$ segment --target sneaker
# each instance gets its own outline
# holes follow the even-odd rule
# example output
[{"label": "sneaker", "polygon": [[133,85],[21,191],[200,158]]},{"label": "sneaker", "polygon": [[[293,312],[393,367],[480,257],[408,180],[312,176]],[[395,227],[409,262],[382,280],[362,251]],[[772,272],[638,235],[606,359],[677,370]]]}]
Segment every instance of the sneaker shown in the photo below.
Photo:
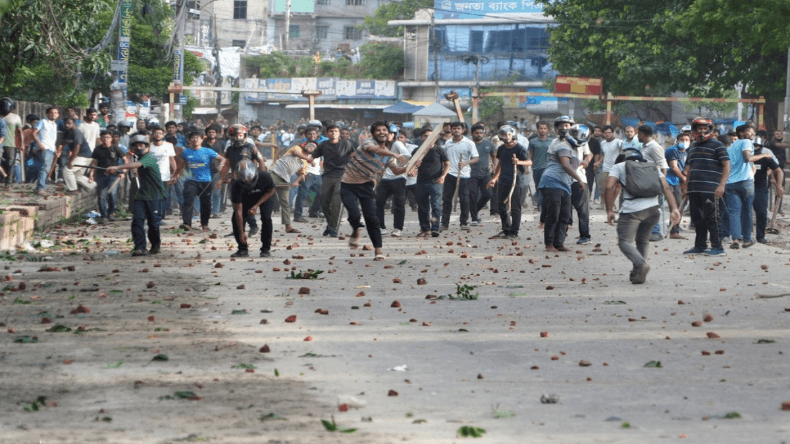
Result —
[{"label": "sneaker", "polygon": [[329,234],[329,237],[337,238],[338,236],[338,232],[334,230],[331,230]]},{"label": "sneaker", "polygon": [[587,237],[581,237],[576,243],[579,245],[586,245],[591,243],[591,238]]},{"label": "sneaker", "polygon": [[255,235],[259,232],[259,230],[257,226],[253,227],[251,227],[249,231],[248,236],[251,237]]},{"label": "sneaker", "polygon": [[469,231],[470,230],[469,225],[465,224],[461,224],[460,227],[461,230]]},{"label": "sneaker", "polygon": [[477,227],[479,225],[479,221],[476,220],[472,220],[470,224],[470,226],[475,227]]},{"label": "sneaker", "polygon": [[512,233],[507,235],[507,239],[517,239],[519,238],[518,234],[514,234]]},{"label": "sneaker", "polygon": [[322,235],[323,236],[325,237],[329,235],[331,231],[331,230],[328,225],[323,232]]},{"label": "sneaker", "polygon": [[502,231],[497,234],[493,236],[492,236],[488,239],[505,239],[509,236],[503,231]]},{"label": "sneaker", "polygon": [[767,244],[767,240],[764,238],[760,239],[757,239],[757,242],[763,244]]},{"label": "sneaker", "polygon": [[440,232],[438,231],[432,231],[431,234],[432,237],[438,237],[440,236]]},{"label": "sneaker", "polygon": [[114,215],[109,215],[107,219],[108,221],[112,222],[116,221],[116,217],[115,219]]},{"label": "sneaker", "polygon": [[269,250],[265,250],[260,252],[260,257],[271,257],[271,252]]},{"label": "sneaker", "polygon": [[394,229],[391,234],[392,237],[401,237],[402,235],[402,230],[396,229]]},{"label": "sneaker", "polygon": [[145,250],[141,250],[137,249],[132,252],[132,256],[135,257],[143,256],[147,256],[150,254]]},{"label": "sneaker", "polygon": [[730,248],[733,249],[739,249],[740,247],[740,243],[736,240],[737,241],[733,241],[730,245]]},{"label": "sneaker", "polygon": [[731,237],[728,236],[726,237],[721,238],[721,243],[724,245],[730,244],[733,242]]},{"label": "sneaker", "polygon": [[743,248],[748,248],[756,244],[754,240],[748,240],[750,241],[743,242],[742,245]]},{"label": "sneaker", "polygon": [[107,223],[107,219],[103,217],[96,222],[100,225],[106,224]]},{"label": "sneaker", "polygon": [[659,233],[651,233],[648,241],[655,242],[663,240],[663,236]]},{"label": "sneaker", "polygon": [[389,234],[389,232],[386,228],[381,228],[380,231],[382,236],[387,236],[385,235]]},{"label": "sneaker", "polygon": [[305,218],[300,216],[301,217],[296,217],[292,220],[295,222],[303,223],[307,223],[309,221]]},{"label": "sneaker", "polygon": [[238,250],[230,256],[232,258],[249,257],[249,254],[247,250]]},{"label": "sneaker", "polygon": [[711,248],[707,250],[703,253],[707,256],[726,256],[726,253],[723,248]]},{"label": "sneaker", "polygon": [[212,213],[210,217],[210,218],[215,219],[216,219],[220,218],[220,214],[216,213]]},{"label": "sneaker", "polygon": [[702,254],[706,253],[707,250],[706,250],[702,248],[694,247],[694,248],[687,250],[683,252],[684,255],[697,254]]},{"label": "sneaker", "polygon": [[160,253],[160,246],[152,246],[149,252],[151,255],[155,255]]}]

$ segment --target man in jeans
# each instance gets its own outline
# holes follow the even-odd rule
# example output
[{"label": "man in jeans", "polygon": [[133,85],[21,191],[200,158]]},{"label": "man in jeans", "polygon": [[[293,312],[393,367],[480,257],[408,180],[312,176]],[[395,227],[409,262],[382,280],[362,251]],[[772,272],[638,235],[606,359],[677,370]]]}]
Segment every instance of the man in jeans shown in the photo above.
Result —
[{"label": "man in jeans", "polygon": [[42,163],[38,176],[38,183],[36,189],[36,194],[46,189],[46,180],[54,160],[58,133],[56,121],[59,115],[59,110],[55,107],[49,107],[46,111],[46,119],[39,120],[32,132],[33,139],[40,150]]},{"label": "man in jeans", "polygon": [[[449,160],[444,149],[434,144],[427,151],[422,159],[415,163],[417,170],[409,173],[417,176],[418,218],[421,232],[417,237],[427,237],[429,233],[434,237],[439,237],[439,225],[442,209],[442,192],[444,180],[450,169]],[[433,130],[425,128],[420,135],[423,142],[429,138]],[[412,153],[412,158],[419,149],[419,148]]]},{"label": "man in jeans", "polygon": [[[91,169],[89,174],[90,182],[93,182],[95,174],[97,175],[96,186],[99,210],[101,216],[98,223],[103,224],[108,221],[115,221],[114,215],[117,204],[117,187],[111,194],[109,190],[116,179],[116,176],[107,172],[106,168],[113,166],[117,166],[122,159],[125,164],[124,153],[117,145],[113,145],[111,132],[105,130],[100,133],[100,145],[95,148],[91,155],[92,157],[91,166],[106,169],[102,170]],[[123,181],[124,174],[122,173],[117,176]]]},{"label": "man in jeans", "polygon": [[[747,123],[736,128],[738,139],[727,149],[731,167],[726,186],[724,198],[729,216],[729,226],[732,238],[731,249],[739,249],[742,241],[744,249],[750,247],[756,242],[751,238],[752,222],[751,214],[755,193],[751,162],[757,162],[765,158],[769,158],[772,156],[766,153],[755,155],[752,140],[755,134],[754,128]],[[724,238],[726,233],[720,237]]]},{"label": "man in jeans", "polygon": [[[395,175],[390,168],[386,168],[380,182],[376,188],[376,214],[382,236],[387,235],[389,232],[386,227],[385,216],[385,206],[388,199],[392,196],[392,212],[394,217],[393,224],[392,237],[400,237],[404,226],[405,216],[406,188],[406,178],[405,174]],[[397,125],[393,124],[389,124],[388,143],[391,143],[390,151],[410,159],[410,153],[406,148],[402,141],[397,140],[399,129]]]},{"label": "man in jeans", "polygon": [[319,144],[310,157],[310,162],[316,158],[323,158],[323,166],[324,170],[320,194],[320,202],[321,208],[327,221],[327,225],[322,236],[337,237],[341,211],[340,184],[350,155],[355,149],[349,138],[341,139],[342,130],[336,124],[328,124],[326,130],[327,140]]},{"label": "man in jeans", "polygon": [[540,120],[537,124],[537,136],[529,141],[528,151],[532,165],[533,177],[536,191],[537,201],[537,206],[541,211],[540,222],[542,225],[545,221],[545,216],[542,210],[542,203],[543,201],[542,194],[539,188],[541,178],[548,163],[548,150],[552,140],[548,138],[549,126],[547,122]]},{"label": "man in jeans", "polygon": [[[647,162],[638,150],[628,149],[623,153],[623,160],[612,167],[607,178],[605,196],[605,201],[607,213],[607,223],[613,225],[615,218],[613,207],[618,184],[622,184],[624,200],[620,210],[620,215],[617,225],[617,229],[620,251],[634,264],[629,277],[633,284],[643,284],[651,267],[646,262],[651,231],[660,218],[657,196],[647,197],[635,197],[629,194],[626,189],[629,179],[634,179],[627,174],[628,170],[626,166],[628,162]],[[656,166],[662,189],[671,210],[671,221],[676,224],[680,222],[680,213],[670,188],[660,168]]]},{"label": "man in jeans", "polygon": [[[298,187],[297,195],[295,201],[293,215],[294,215],[293,222],[309,222],[302,214],[304,205],[306,201],[309,203],[309,196],[312,192],[314,196],[313,202],[309,205],[309,216],[313,218],[318,217],[318,213],[320,205],[320,195],[322,183],[321,167],[319,162],[307,162],[304,180]],[[318,127],[312,126],[308,126],[305,132],[305,140],[298,145],[304,150],[308,143],[315,147],[320,143],[327,139],[323,137],[319,141],[319,131]]]}]

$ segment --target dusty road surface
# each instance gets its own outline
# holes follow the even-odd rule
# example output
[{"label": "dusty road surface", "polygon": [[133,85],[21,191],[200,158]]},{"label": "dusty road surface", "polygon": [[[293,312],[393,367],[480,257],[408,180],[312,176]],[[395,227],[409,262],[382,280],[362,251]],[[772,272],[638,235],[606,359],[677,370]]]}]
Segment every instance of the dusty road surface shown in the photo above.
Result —
[{"label": "dusty road surface", "polygon": [[[666,240],[651,244],[651,271],[645,286],[628,283],[629,265],[616,247],[614,228],[603,224],[601,211],[593,213],[593,243],[563,254],[545,254],[533,211],[527,210],[520,240],[488,240],[499,224],[490,218],[467,234],[453,227],[436,239],[416,240],[416,214],[407,212],[406,238],[385,237],[386,262],[374,262],[371,250],[349,250],[345,239],[323,237],[320,220],[300,225],[301,235],[285,234],[277,222],[272,258],[229,259],[235,248],[226,219],[211,219],[212,232],[180,232],[173,217],[163,229],[165,244],[160,256],[130,258],[129,222],[100,226],[74,225],[50,229],[43,237],[56,245],[27,254],[3,254],[3,295],[0,299],[0,443],[165,443],[188,442],[245,443],[457,443],[574,443],[607,442],[790,443],[790,411],[782,411],[782,402],[790,402],[790,264],[785,235],[769,236],[774,245],[758,245],[715,258],[681,256],[692,241]],[[323,270],[315,279],[288,279],[291,273]],[[483,437],[462,437],[463,431]]]}]

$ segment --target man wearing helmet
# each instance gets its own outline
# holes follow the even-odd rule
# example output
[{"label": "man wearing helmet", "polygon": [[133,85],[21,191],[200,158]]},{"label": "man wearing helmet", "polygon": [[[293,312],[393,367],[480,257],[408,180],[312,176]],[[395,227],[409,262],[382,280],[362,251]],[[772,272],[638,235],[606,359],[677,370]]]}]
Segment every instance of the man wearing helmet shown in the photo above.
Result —
[{"label": "man wearing helmet", "polygon": [[[730,160],[726,147],[713,137],[713,123],[711,119],[703,117],[697,117],[692,123],[692,132],[697,140],[690,151],[683,173],[688,179],[686,192],[689,200],[689,207],[696,234],[694,247],[683,254],[703,254],[711,256],[725,256],[720,237],[719,210],[731,167]],[[710,249],[706,249],[707,235],[710,234]]]},{"label": "man wearing helmet", "polygon": [[230,190],[233,213],[231,220],[234,236],[238,245],[238,251],[231,255],[231,257],[249,257],[248,237],[244,230],[244,220],[249,217],[254,217],[259,208],[261,216],[261,242],[260,257],[267,257],[272,256],[270,252],[273,229],[271,215],[274,205],[275,185],[270,175],[264,171],[259,171],[256,165],[248,159],[239,161],[234,169],[234,180]]},{"label": "man wearing helmet", "polygon": [[[498,135],[502,143],[497,149],[497,162],[494,174],[488,186],[492,188],[498,184],[496,193],[497,205],[502,223],[501,231],[490,239],[502,239],[517,238],[520,226],[522,193],[518,183],[522,174],[526,173],[526,168],[532,164],[526,148],[517,142],[517,132],[515,128],[509,125],[505,125],[499,128]],[[509,215],[506,199],[511,202]]]},{"label": "man wearing helmet", "polygon": [[[636,148],[627,148],[617,159],[608,176],[605,191],[605,202],[607,213],[607,223],[611,225],[614,221],[614,203],[618,186],[622,186],[624,199],[620,209],[620,215],[617,225],[618,242],[620,250],[633,264],[629,279],[633,284],[643,284],[650,269],[647,261],[651,230],[660,219],[659,204],[657,197],[662,191],[671,210],[671,219],[673,224],[679,223],[681,216],[674,198],[660,166],[649,160]],[[643,194],[632,195],[629,191],[638,183],[643,186],[636,189],[645,189],[644,185],[655,184],[657,187],[656,177],[660,183],[660,191],[647,191]]]},{"label": "man wearing helmet", "polygon": [[[245,126],[240,124],[234,124],[228,130],[229,139],[225,145],[224,156],[228,161],[225,165],[225,168],[219,170],[219,180],[215,181],[214,189],[220,190],[223,184],[231,183],[228,186],[232,187],[233,178],[228,176],[228,171],[234,171],[239,162],[246,159],[251,161],[257,165],[260,171],[266,170],[265,160],[254,144],[247,138],[247,130]],[[257,223],[254,217],[245,216],[245,221],[250,227],[250,236],[255,235],[258,231]]]},{"label": "man wearing helmet", "polygon": [[578,183],[579,191],[584,191],[587,187],[579,173],[578,167],[580,163],[575,150],[585,144],[592,134],[588,127],[580,124],[571,126],[569,122],[561,122],[558,126],[559,138],[553,142],[549,149],[548,164],[541,179],[539,188],[543,194],[545,211],[544,242],[546,251],[570,251],[564,244],[568,226],[571,218],[571,206],[572,185],[574,180]]},{"label": "man wearing helmet", "polygon": [[160,252],[161,241],[159,226],[164,213],[166,194],[156,158],[150,152],[149,143],[145,135],[136,135],[130,139],[129,151],[138,157],[138,161],[121,165],[112,165],[106,168],[106,174],[115,174],[118,170],[137,169],[139,184],[133,200],[132,238],[135,248],[131,256],[147,256],[145,224],[147,221],[148,229],[148,239],[151,244],[150,254],[156,254]]}]

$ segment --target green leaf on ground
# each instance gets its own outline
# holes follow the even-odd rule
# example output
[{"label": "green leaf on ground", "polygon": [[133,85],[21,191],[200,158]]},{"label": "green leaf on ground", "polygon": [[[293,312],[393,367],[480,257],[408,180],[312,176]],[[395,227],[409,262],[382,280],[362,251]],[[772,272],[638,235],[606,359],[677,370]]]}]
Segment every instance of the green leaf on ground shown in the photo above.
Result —
[{"label": "green leaf on ground", "polygon": [[70,332],[73,330],[72,329],[63,325],[58,324],[45,331],[52,332]]},{"label": "green leaf on ground", "polygon": [[631,426],[629,422],[623,422],[621,425],[622,428],[630,428]]},{"label": "green leaf on ground", "polygon": [[621,300],[616,300],[618,301],[613,300],[611,301],[604,301],[604,304],[607,305],[615,305],[626,304],[626,302]]},{"label": "green leaf on ground", "polygon": [[643,366],[646,368],[662,368],[662,365],[660,361],[656,361],[652,360],[654,361],[650,361]]},{"label": "green leaf on ground", "polygon": [[24,335],[26,336],[18,336],[13,339],[13,343],[38,343],[39,341],[37,337],[35,337]]},{"label": "green leaf on ground", "polygon": [[123,365],[124,361],[125,360],[121,359],[120,360],[114,363],[106,363],[105,366],[106,368],[111,369],[115,369],[119,368]]},{"label": "green leaf on ground", "polygon": [[480,438],[486,433],[485,429],[469,426],[464,426],[458,429],[457,434],[462,437],[467,437]]},{"label": "green leaf on ground", "polygon": [[741,417],[741,415],[737,412],[729,412],[722,417],[725,419],[740,419]]},{"label": "green leaf on ground", "polygon": [[273,420],[283,420],[287,421],[288,419],[277,415],[277,414],[274,413],[270,413],[266,415],[262,415],[259,419],[262,421]]},{"label": "green leaf on ground", "polygon": [[333,432],[337,430],[337,427],[335,423],[327,420],[321,420],[322,423],[325,429],[330,432]]},{"label": "green leaf on ground", "polygon": [[427,423],[427,420],[423,419],[417,419],[412,422],[414,424],[420,424]]},{"label": "green leaf on ground", "polygon": [[160,300],[154,300],[153,299],[152,304],[162,304],[162,301]]},{"label": "green leaf on ground", "polygon": [[171,395],[163,396],[158,399],[161,400],[173,400],[184,399],[197,398],[197,396],[194,392],[188,391],[178,391]]},{"label": "green leaf on ground", "polygon": [[152,361],[169,361],[169,357],[167,355],[163,354],[158,354],[152,358]]},{"label": "green leaf on ground", "polygon": [[505,410],[500,410],[496,408],[492,408],[492,412],[495,417],[495,418],[500,419],[511,418],[515,416],[516,415],[512,412]]},{"label": "green leaf on ground", "polygon": [[251,364],[240,363],[232,367],[232,368],[251,369],[257,369],[257,367],[255,365]]},{"label": "green leaf on ground", "polygon": [[277,377],[281,376],[280,375],[279,371],[276,369],[274,369],[274,375]]},{"label": "green leaf on ground", "polygon": [[465,329],[462,328],[457,331],[459,332],[469,332],[467,331],[469,330]]},{"label": "green leaf on ground", "polygon": [[298,357],[304,358],[317,357],[318,357],[318,355],[310,352],[309,352],[305,354]]},{"label": "green leaf on ground", "polygon": [[240,310],[234,310],[230,313],[233,315],[244,315],[248,314],[248,313],[245,308]]},{"label": "green leaf on ground", "polygon": [[30,403],[21,403],[24,410],[30,412],[35,411],[39,411],[39,406],[43,407],[46,406],[46,398],[43,396],[39,396],[36,400]]},{"label": "green leaf on ground", "polygon": [[511,292],[510,295],[511,298],[519,297],[523,297],[527,296],[527,293],[523,293]]},{"label": "green leaf on ground", "polygon": [[777,342],[775,340],[765,339],[758,339],[756,342],[756,344],[766,344],[773,343]]},{"label": "green leaf on ground", "polygon": [[22,304],[24,305],[31,304],[31,301],[22,299],[18,297],[14,299],[13,303],[16,304]]},{"label": "green leaf on ground", "polygon": [[403,265],[407,263],[407,260],[403,260],[399,262],[398,265]]},{"label": "green leaf on ground", "polygon": [[110,294],[119,295],[124,293],[124,291],[120,290],[110,290],[109,292]]}]

